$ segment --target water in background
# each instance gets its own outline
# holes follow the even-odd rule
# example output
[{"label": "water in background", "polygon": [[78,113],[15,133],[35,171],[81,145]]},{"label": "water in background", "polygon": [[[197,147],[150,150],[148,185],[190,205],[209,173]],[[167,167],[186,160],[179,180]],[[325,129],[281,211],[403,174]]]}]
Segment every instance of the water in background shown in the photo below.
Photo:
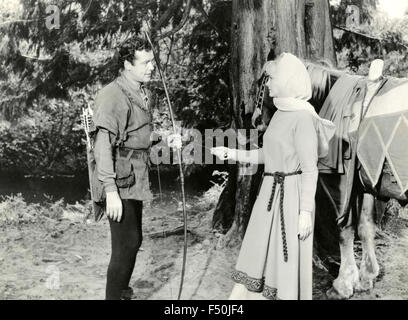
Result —
[{"label": "water in background", "polygon": [[[74,204],[76,201],[80,201],[85,199],[89,199],[89,190],[88,177],[85,175],[80,177],[70,178],[63,177],[47,178],[26,178],[19,176],[2,175],[0,178],[0,201],[3,196],[14,195],[21,193],[24,199],[30,203],[40,203],[51,198],[54,201],[64,198],[66,203]],[[206,190],[211,186],[209,177],[198,176],[191,176],[185,178],[185,189],[187,197],[197,195]],[[168,173],[160,175],[162,194],[179,192],[180,188],[180,183],[177,175]],[[159,195],[159,186],[157,174],[154,172],[150,173],[151,188],[154,195]]]}]

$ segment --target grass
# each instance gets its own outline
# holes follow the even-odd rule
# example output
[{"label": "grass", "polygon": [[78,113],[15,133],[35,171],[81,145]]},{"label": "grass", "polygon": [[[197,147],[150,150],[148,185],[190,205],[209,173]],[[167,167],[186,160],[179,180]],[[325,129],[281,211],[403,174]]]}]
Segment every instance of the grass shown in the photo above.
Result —
[{"label": "grass", "polygon": [[6,196],[1,197],[0,208],[0,225],[7,225],[11,224],[15,225],[27,223],[35,223],[42,219],[50,219],[56,221],[69,217],[80,218],[86,218],[88,205],[84,202],[78,203],[74,205],[66,204],[63,198],[56,201],[49,199],[41,204],[35,203],[27,203],[21,194]]}]

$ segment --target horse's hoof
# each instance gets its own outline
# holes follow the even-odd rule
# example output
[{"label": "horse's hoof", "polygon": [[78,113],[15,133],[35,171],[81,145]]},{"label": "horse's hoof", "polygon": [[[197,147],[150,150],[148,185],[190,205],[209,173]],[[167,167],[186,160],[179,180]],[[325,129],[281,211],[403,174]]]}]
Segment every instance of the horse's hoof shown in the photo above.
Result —
[{"label": "horse's hoof", "polygon": [[333,300],[345,300],[351,297],[351,295],[349,296],[342,294],[339,292],[333,287],[330,288],[330,289],[326,291],[326,295],[328,299]]},{"label": "horse's hoof", "polygon": [[364,280],[360,280],[359,284],[356,286],[355,290],[359,292],[364,292],[369,291],[374,288],[373,280],[371,279],[362,279]]}]

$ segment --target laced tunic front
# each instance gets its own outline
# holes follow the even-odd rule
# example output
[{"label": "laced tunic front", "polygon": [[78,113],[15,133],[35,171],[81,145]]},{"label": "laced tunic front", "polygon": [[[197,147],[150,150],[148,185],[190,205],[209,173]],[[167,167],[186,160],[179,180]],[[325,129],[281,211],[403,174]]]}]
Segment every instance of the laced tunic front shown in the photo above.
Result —
[{"label": "laced tunic front", "polygon": [[[312,298],[312,263],[313,233],[304,241],[298,240],[298,218],[301,210],[312,212],[312,218],[314,222],[314,202],[318,172],[317,168],[318,152],[317,120],[307,111],[284,111],[278,110],[272,119],[264,136],[264,147],[258,151],[263,153],[265,164],[265,175],[262,182],[257,200],[254,205],[238,259],[232,278],[237,283],[236,288],[242,294],[234,295],[235,299],[247,299],[246,292],[259,293],[259,298],[292,300],[307,300]],[[288,174],[282,178],[282,173]],[[274,183],[275,178],[280,180]],[[282,185],[284,189],[283,194],[281,189]],[[280,175],[274,175],[278,171]]]}]

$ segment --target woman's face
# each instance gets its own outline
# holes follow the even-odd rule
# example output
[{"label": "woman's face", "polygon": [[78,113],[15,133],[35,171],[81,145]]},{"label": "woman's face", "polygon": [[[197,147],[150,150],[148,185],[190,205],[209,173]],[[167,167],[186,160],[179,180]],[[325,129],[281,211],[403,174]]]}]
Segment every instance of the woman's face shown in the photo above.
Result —
[{"label": "woman's face", "polygon": [[272,62],[266,67],[266,71],[268,78],[266,85],[268,88],[270,97],[283,97],[285,91],[281,80],[279,79],[283,78],[279,76],[279,71],[277,67],[276,66],[277,61],[276,60]]},{"label": "woman's face", "polygon": [[272,97],[276,97],[277,93],[277,87],[278,85],[276,80],[273,75],[269,75],[268,73],[268,79],[266,83],[266,85],[269,91],[269,96]]},{"label": "woman's face", "polygon": [[263,70],[269,78],[266,83],[269,90],[269,95],[274,98],[286,98],[290,97],[294,98],[309,99],[311,95],[311,88],[310,77],[305,67],[301,61],[295,57],[289,54],[283,54],[276,59],[277,60],[267,62],[264,66]]},{"label": "woman's face", "polygon": [[284,89],[282,86],[281,80],[280,82],[278,76],[275,72],[275,74],[269,74],[268,72],[268,79],[266,83],[266,85],[268,88],[270,97],[282,97],[283,95]]}]

